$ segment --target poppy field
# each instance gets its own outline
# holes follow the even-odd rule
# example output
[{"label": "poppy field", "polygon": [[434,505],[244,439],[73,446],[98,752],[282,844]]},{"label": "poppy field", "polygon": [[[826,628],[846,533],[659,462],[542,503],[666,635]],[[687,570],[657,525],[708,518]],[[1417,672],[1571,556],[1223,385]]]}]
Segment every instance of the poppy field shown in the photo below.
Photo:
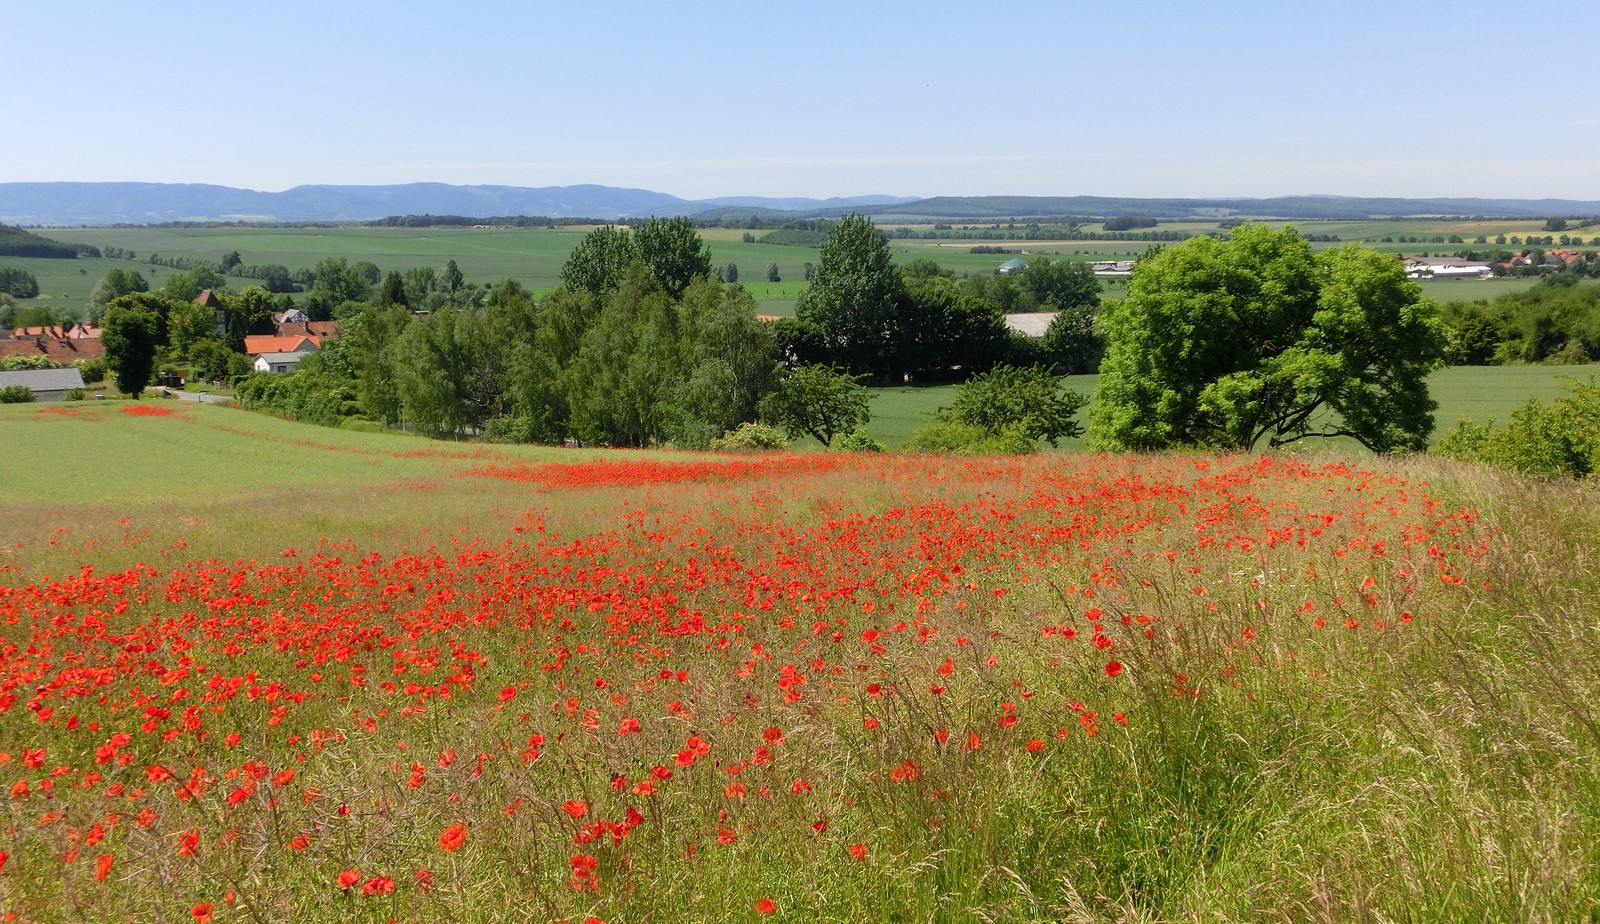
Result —
[{"label": "poppy field", "polygon": [[[264,517],[272,491],[136,502],[86,495],[46,523],[38,498],[0,498],[0,919],[7,921],[889,921],[1582,919],[1600,910],[1600,724],[1592,551],[1600,542],[1593,488],[1530,482],[1431,461],[1182,455],[954,459],[898,456],[507,452],[320,431],[296,450],[308,472],[329,465],[325,490],[286,494],[297,512]],[[92,422],[104,453],[141,438],[174,444],[226,425],[280,454],[283,434],[224,408],[150,415],[94,409],[59,425],[34,408],[5,422],[19,436]]]}]

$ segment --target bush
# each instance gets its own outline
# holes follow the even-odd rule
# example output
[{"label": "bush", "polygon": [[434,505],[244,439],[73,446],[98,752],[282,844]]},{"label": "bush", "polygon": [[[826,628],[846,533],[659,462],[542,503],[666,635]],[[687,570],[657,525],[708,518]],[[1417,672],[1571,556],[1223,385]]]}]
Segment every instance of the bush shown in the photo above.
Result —
[{"label": "bush", "polygon": [[711,441],[710,448],[715,451],[729,452],[742,451],[765,451],[786,448],[789,441],[782,433],[770,426],[754,422],[741,424],[738,428],[729,431]]},{"label": "bush", "polygon": [[80,388],[71,388],[64,392],[61,400],[66,401],[83,401],[86,397],[86,393],[84,389]]},{"label": "bush", "polygon": [[32,390],[22,385],[11,385],[0,389],[0,404],[9,404],[26,403],[35,401],[36,397]]},{"label": "bush", "polygon": [[52,369],[58,366],[46,356],[39,354],[22,354],[0,357],[0,371],[14,371]]},{"label": "bush", "polygon": [[870,436],[865,427],[858,427],[841,437],[838,446],[839,450],[853,452],[887,452],[887,447]]},{"label": "bush", "polygon": [[930,424],[913,431],[901,448],[907,452],[959,455],[1023,455],[1038,452],[1037,442],[1012,427],[998,432],[987,431],[979,427],[948,419],[938,423]]},{"label": "bush", "polygon": [[487,441],[495,443],[530,443],[534,441],[534,422],[531,417],[523,416],[517,417],[501,416],[491,419],[485,426],[484,437]]},{"label": "bush", "polygon": [[1534,398],[1515,411],[1506,427],[1496,430],[1493,425],[1462,421],[1433,450],[1440,455],[1476,461],[1526,474],[1586,478],[1600,470],[1600,385],[1592,379],[1586,383],[1568,378],[1569,395],[1546,404]]},{"label": "bush", "polygon": [[86,384],[94,384],[104,381],[107,371],[107,365],[103,359],[96,358],[77,361],[74,365],[79,369],[82,378]]}]

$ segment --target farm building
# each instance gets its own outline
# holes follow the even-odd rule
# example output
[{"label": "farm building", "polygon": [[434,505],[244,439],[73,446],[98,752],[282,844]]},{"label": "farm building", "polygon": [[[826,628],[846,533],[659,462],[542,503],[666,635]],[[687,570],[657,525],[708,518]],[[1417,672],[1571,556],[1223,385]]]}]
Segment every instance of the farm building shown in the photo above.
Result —
[{"label": "farm building", "polygon": [[0,372],[0,388],[20,385],[29,388],[39,401],[59,401],[68,390],[84,388],[84,382],[78,369],[74,368],[64,368]]},{"label": "farm building", "polygon": [[1488,263],[1477,261],[1468,261],[1458,257],[1412,257],[1405,260],[1406,273],[1410,278],[1418,279],[1471,278],[1486,278],[1492,274],[1492,266]]},{"label": "farm building", "polygon": [[1125,260],[1123,261],[1091,261],[1090,266],[1095,276],[1103,278],[1124,278],[1131,277],[1136,261]]},{"label": "farm building", "polygon": [[1010,275],[1021,273],[1026,267],[1026,261],[1021,257],[1016,257],[1000,265],[995,272],[1000,275]]}]

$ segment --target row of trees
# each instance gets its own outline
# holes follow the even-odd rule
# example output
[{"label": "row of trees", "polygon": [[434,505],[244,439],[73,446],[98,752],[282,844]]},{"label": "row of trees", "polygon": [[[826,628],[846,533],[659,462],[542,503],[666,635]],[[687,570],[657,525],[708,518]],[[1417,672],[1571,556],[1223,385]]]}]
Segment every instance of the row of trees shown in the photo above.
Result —
[{"label": "row of trees", "polygon": [[[256,377],[240,389],[241,401],[331,423],[352,413],[437,436],[477,435],[547,442],[575,439],[594,444],[699,446],[757,417],[829,443],[864,420],[863,380],[974,378],[964,393],[990,395],[958,403],[925,439],[933,448],[955,448],[980,436],[1001,450],[1075,434],[1082,397],[1062,394],[1049,370],[1013,364],[995,287],[1059,312],[1051,332],[1060,341],[1075,336],[1105,350],[1089,438],[1105,449],[1154,449],[1172,446],[1248,447],[1314,436],[1349,435],[1382,452],[1424,446],[1433,422],[1424,378],[1444,354],[1446,326],[1392,257],[1354,246],[1316,254],[1297,232],[1245,224],[1226,241],[1202,237],[1147,256],[1135,271],[1128,298],[1098,319],[1098,283],[1085,267],[1035,260],[1020,276],[956,278],[926,260],[895,266],[884,235],[865,219],[851,217],[834,226],[795,318],[772,325],[758,321],[749,292],[715,282],[709,251],[686,219],[649,221],[632,230],[602,227],[584,238],[561,270],[562,286],[537,303],[510,279],[477,288],[450,271],[373,276],[338,260],[320,264],[314,289],[345,321],[345,336],[306,360],[293,376]],[[154,294],[134,292],[115,298],[107,313],[110,342],[141,336],[124,315],[144,314],[152,341],[192,352],[203,342],[201,317]],[[411,300],[442,292],[437,308],[419,319]],[[271,296],[255,288],[257,308],[271,309]]]}]

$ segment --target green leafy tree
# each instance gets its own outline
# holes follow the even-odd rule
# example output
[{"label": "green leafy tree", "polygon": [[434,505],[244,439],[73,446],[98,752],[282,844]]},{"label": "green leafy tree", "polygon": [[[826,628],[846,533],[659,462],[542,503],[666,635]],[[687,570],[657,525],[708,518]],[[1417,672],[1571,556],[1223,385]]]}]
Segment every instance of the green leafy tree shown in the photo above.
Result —
[{"label": "green leafy tree", "polygon": [[37,297],[40,291],[37,278],[29,271],[14,267],[0,267],[0,292],[24,299]]},{"label": "green leafy tree", "polygon": [[356,382],[356,398],[361,411],[368,418],[392,426],[401,423],[403,410],[396,379],[394,347],[412,321],[411,315],[401,305],[368,308],[344,323],[339,340],[353,369]]},{"label": "green leafy tree", "polygon": [[155,366],[158,320],[154,313],[141,307],[130,296],[115,301],[108,307],[102,322],[103,329],[101,339],[106,358],[113,371],[116,387],[122,392],[133,396],[136,401],[148,384]]},{"label": "green leafy tree", "polygon": [[671,219],[651,218],[633,231],[637,258],[643,262],[650,274],[672,300],[677,301],[694,281],[711,278],[712,270],[710,251],[688,218],[679,216]]},{"label": "green leafy tree", "polygon": [[1104,342],[1096,327],[1096,310],[1088,305],[1058,309],[1041,340],[1040,347],[1042,359],[1055,367],[1060,374],[1087,374],[1097,371],[1104,351]]},{"label": "green leafy tree", "polygon": [[1425,376],[1441,362],[1445,338],[1436,305],[1424,299],[1394,257],[1351,245],[1316,256],[1294,229],[1245,224],[1225,242],[1208,237],[1191,239],[1138,262],[1127,297],[1103,317],[1106,349],[1091,415],[1090,443],[1097,449],[1157,449],[1179,445],[1248,449],[1264,441],[1273,446],[1310,436],[1348,436],[1379,452],[1425,448],[1434,421]]},{"label": "green leafy tree", "polygon": [[313,320],[328,320],[341,313],[356,313],[342,306],[365,304],[371,296],[372,283],[361,265],[351,266],[345,258],[329,257],[318,262],[312,272],[312,281],[303,303],[306,314]]},{"label": "green leafy tree", "polygon": [[276,303],[272,294],[264,287],[250,286],[237,294],[222,297],[225,311],[225,328],[223,342],[229,349],[238,352],[243,351],[244,339],[248,335],[273,333],[272,316]]},{"label": "green leafy tree", "polygon": [[1060,439],[1079,436],[1084,430],[1074,417],[1086,401],[1083,395],[1065,390],[1059,379],[1042,366],[1022,368],[1002,365],[967,381],[957,389],[955,401],[944,416],[949,420],[976,428],[988,436],[1017,435],[1031,444],[1043,439],[1055,447]]},{"label": "green leafy tree", "polygon": [[385,276],[378,294],[377,303],[380,306],[398,305],[404,307],[409,307],[407,291],[404,279],[398,271],[391,271]]},{"label": "green leafy tree", "polygon": [[783,429],[793,437],[809,435],[829,447],[836,436],[866,425],[869,419],[870,393],[858,377],[830,366],[810,364],[793,369],[761,404],[761,414],[764,420]]},{"label": "green leafy tree", "polygon": [[1093,309],[1099,306],[1101,295],[1101,282],[1087,262],[1055,261],[1043,256],[1037,256],[1028,261],[1022,273],[1017,276],[1017,281],[1030,307],[1046,311]]},{"label": "green leafy tree", "polygon": [[627,230],[608,225],[593,230],[584,236],[565,261],[560,272],[561,283],[570,291],[586,293],[597,298],[618,287],[628,266],[637,256],[633,237]]},{"label": "green leafy tree", "polygon": [[766,271],[766,281],[770,283],[776,283],[781,281],[779,268],[777,262],[770,262]]},{"label": "green leafy tree", "polygon": [[820,263],[810,286],[802,295],[795,314],[800,321],[816,326],[827,355],[853,375],[869,375],[887,379],[902,371],[898,346],[907,299],[902,277],[893,264],[886,235],[863,216],[853,215],[844,217],[828,235],[821,248]]},{"label": "green leafy tree", "polygon": [[105,307],[114,299],[134,292],[149,292],[149,283],[139,271],[130,269],[114,268],[91,290],[90,300],[92,308],[91,316],[104,311]]},{"label": "green leafy tree", "polygon": [[218,266],[219,271],[225,274],[229,274],[238,269],[242,263],[242,259],[241,255],[236,249],[224,255]]},{"label": "green leafy tree", "polygon": [[641,262],[634,262],[619,288],[606,298],[597,317],[583,335],[579,352],[565,375],[571,412],[571,428],[583,442],[604,445],[637,447],[663,441],[669,433],[672,411],[671,402],[683,379],[683,364],[679,348],[678,309]]},{"label": "green leafy tree", "polygon": [[779,375],[776,338],[771,326],[757,319],[754,297],[744,288],[725,289],[705,281],[689,287],[679,305],[680,347],[684,377],[674,398],[670,434],[673,443],[686,448],[701,448],[721,434],[758,419],[761,401],[775,389]]},{"label": "green leafy tree", "polygon": [[172,303],[169,309],[167,319],[168,343],[178,355],[188,355],[189,348],[197,342],[214,336],[216,325],[214,309],[189,300]]},{"label": "green leafy tree", "polygon": [[288,293],[296,291],[297,287],[290,271],[286,266],[279,264],[270,264],[259,267],[258,272],[263,287],[270,293]]},{"label": "green leafy tree", "polygon": [[229,373],[230,358],[235,354],[224,345],[213,339],[198,339],[188,347],[187,353],[192,369],[205,379],[212,382],[224,380]]},{"label": "green leafy tree", "polygon": [[993,305],[967,297],[954,280],[944,275],[922,275],[908,279],[906,285],[906,314],[914,321],[902,325],[896,350],[904,356],[902,369],[917,380],[945,380],[988,370],[1005,355],[1010,341],[1004,317]]},{"label": "green leafy tree", "polygon": [[729,262],[723,269],[722,274],[722,281],[731,284],[737,283],[739,278],[739,270],[737,264],[733,262]]}]

